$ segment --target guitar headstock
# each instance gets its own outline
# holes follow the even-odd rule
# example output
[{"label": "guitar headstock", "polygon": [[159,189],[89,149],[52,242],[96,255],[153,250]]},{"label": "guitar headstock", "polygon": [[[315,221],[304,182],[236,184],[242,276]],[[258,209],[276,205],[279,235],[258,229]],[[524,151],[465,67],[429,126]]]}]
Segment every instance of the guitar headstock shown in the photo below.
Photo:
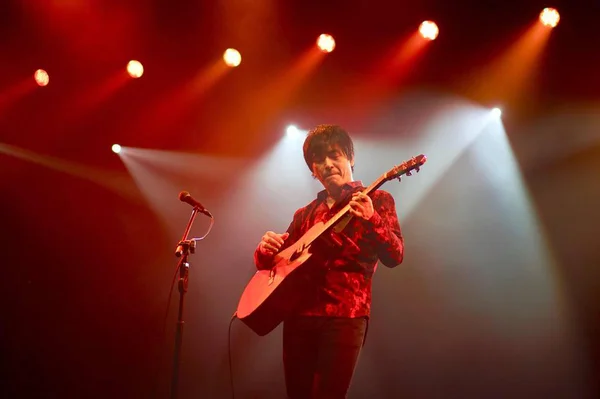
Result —
[{"label": "guitar headstock", "polygon": [[421,154],[410,159],[394,167],[388,171],[385,175],[385,180],[400,179],[402,175],[411,176],[413,170],[414,171],[419,172],[421,166],[425,163],[427,159],[425,155]]}]

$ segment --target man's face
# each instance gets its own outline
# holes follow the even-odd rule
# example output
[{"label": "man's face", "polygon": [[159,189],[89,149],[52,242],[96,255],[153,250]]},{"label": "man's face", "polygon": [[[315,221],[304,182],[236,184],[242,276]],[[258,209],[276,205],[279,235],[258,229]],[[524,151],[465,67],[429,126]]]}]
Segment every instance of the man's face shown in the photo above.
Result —
[{"label": "man's face", "polygon": [[325,153],[320,156],[316,156],[313,160],[312,167],[313,172],[317,179],[321,182],[325,189],[329,190],[333,189],[340,188],[345,184],[353,180],[351,167],[354,165],[354,160],[346,157],[337,144],[328,147]]}]

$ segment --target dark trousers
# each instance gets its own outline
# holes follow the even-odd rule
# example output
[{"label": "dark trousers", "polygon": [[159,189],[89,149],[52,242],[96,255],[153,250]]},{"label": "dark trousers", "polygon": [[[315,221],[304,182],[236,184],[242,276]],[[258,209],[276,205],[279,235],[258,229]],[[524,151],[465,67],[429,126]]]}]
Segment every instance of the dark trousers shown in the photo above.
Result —
[{"label": "dark trousers", "polygon": [[283,354],[285,378],[288,398],[293,399],[303,399],[346,398],[367,330],[368,321],[365,317],[357,318],[343,318],[299,316],[284,322],[283,331]]}]

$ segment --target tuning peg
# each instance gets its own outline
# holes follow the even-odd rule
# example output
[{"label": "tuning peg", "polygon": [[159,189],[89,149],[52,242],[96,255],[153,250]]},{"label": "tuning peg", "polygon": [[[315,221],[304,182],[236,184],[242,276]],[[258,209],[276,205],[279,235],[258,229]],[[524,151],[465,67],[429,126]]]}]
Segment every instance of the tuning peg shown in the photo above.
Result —
[{"label": "tuning peg", "polygon": [[398,176],[397,179],[400,183],[401,181],[401,176]]},{"label": "tuning peg", "polygon": [[407,176],[411,176],[412,174],[412,172],[411,171],[407,171],[406,174]]},{"label": "tuning peg", "polygon": [[418,167],[416,168],[415,169],[417,173],[420,171],[420,167]]}]

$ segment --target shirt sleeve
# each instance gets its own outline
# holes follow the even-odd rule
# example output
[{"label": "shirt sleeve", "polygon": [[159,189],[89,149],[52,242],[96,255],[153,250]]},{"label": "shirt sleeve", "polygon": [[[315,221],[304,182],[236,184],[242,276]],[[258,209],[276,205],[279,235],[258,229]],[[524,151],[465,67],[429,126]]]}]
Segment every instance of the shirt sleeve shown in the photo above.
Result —
[{"label": "shirt sleeve", "polygon": [[388,267],[394,267],[402,263],[404,251],[404,242],[396,210],[395,202],[393,196],[386,191],[378,190],[373,202],[375,212],[369,221],[372,228],[371,236],[375,242],[378,256],[382,264]]}]

